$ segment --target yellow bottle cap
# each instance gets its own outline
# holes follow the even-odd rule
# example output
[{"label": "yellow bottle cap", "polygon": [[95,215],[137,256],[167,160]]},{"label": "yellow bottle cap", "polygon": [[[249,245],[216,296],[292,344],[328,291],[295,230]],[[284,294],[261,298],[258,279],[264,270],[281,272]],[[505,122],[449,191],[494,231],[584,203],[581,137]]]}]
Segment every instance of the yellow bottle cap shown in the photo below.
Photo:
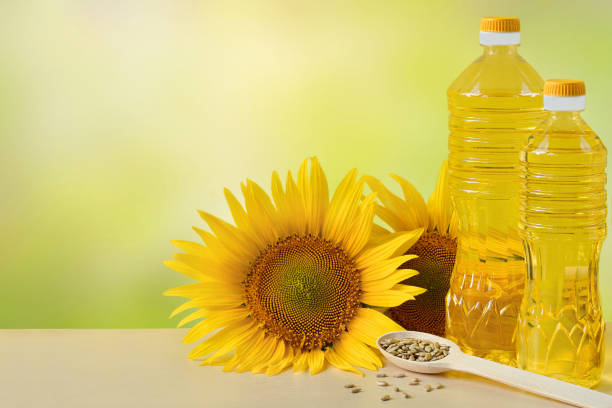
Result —
[{"label": "yellow bottle cap", "polygon": [[586,94],[586,90],[584,81],[580,80],[566,79],[550,79],[545,82],[543,91],[543,95],[548,96],[563,97],[567,97],[582,96]]},{"label": "yellow bottle cap", "polygon": [[520,19],[515,17],[484,17],[481,19],[480,30],[482,32],[494,32],[501,33],[520,32]]}]

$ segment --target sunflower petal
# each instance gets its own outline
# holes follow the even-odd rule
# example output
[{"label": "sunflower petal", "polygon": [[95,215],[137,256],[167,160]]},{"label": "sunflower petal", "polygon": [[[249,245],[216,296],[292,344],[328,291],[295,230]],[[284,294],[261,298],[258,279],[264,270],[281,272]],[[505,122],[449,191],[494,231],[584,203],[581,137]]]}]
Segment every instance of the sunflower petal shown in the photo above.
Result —
[{"label": "sunflower petal", "polygon": [[360,308],[358,314],[350,323],[350,331],[352,335],[360,341],[372,347],[377,347],[376,340],[382,335],[389,332],[403,330],[403,328],[385,315],[379,312],[369,308]]},{"label": "sunflower petal", "polygon": [[302,372],[307,370],[308,366],[308,352],[305,352],[299,351],[297,355],[294,357],[293,368],[293,372],[296,373]]},{"label": "sunflower petal", "polygon": [[400,269],[383,279],[363,281],[361,287],[362,291],[367,292],[375,292],[384,291],[390,289],[397,284],[416,275],[420,272],[410,269]]},{"label": "sunflower petal", "polygon": [[308,363],[310,370],[310,376],[315,375],[319,373],[324,369],[325,365],[325,361],[324,352],[321,350],[316,349],[309,352],[308,355]]},{"label": "sunflower petal", "polygon": [[448,186],[448,165],[446,160],[442,164],[438,177],[435,190],[428,200],[427,207],[429,218],[429,229],[436,230],[442,234],[446,234],[449,229],[451,218],[452,210],[449,187]]},{"label": "sunflower petal", "polygon": [[357,374],[364,377],[364,373],[354,367],[350,364],[336,352],[332,348],[328,348],[325,352],[325,359],[332,365],[339,369]]},{"label": "sunflower petal", "polygon": [[331,240],[335,242],[340,242],[354,216],[358,210],[363,189],[363,182],[357,182],[357,170],[353,169],[343,179],[333,195],[323,227],[323,236],[327,239]]},{"label": "sunflower petal", "polygon": [[404,253],[418,240],[424,230],[422,228],[415,230],[391,234],[389,239],[384,243],[375,247],[369,248],[360,254],[357,259],[357,266],[361,269],[365,269],[385,260],[389,258],[398,252]]},{"label": "sunflower petal", "polygon": [[372,193],[363,200],[359,209],[357,217],[356,216],[351,227],[347,229],[348,233],[343,238],[343,247],[350,257],[354,257],[362,250],[370,238],[373,222],[372,222],[374,215],[374,201],[376,194]]},{"label": "sunflower petal", "polygon": [[374,370],[382,366],[382,362],[380,358],[371,348],[355,338],[349,331],[344,333],[339,340],[334,342],[334,350],[344,359],[350,364],[367,369]]},{"label": "sunflower petal", "polygon": [[408,211],[402,215],[409,225],[414,225],[415,227],[408,229],[412,229],[422,227],[427,228],[428,224],[428,217],[426,204],[423,198],[415,187],[409,182],[403,178],[395,174],[391,174],[391,177],[400,184],[404,195],[405,201]]},{"label": "sunflower petal", "polygon": [[189,359],[194,359],[208,354],[225,345],[229,341],[233,341],[233,347],[228,350],[229,351],[241,342],[252,338],[257,331],[257,329],[253,327],[253,322],[245,319],[234,324],[229,325],[202,342],[191,351],[189,355]]},{"label": "sunflower petal", "polygon": [[397,306],[409,300],[414,300],[414,297],[426,291],[426,289],[405,285],[395,285],[392,289],[379,292],[366,292],[361,295],[361,301],[368,305],[384,307],[392,307]]},{"label": "sunflower petal", "polygon": [[197,340],[212,331],[221,327],[232,324],[245,319],[251,312],[245,308],[239,308],[241,309],[229,310],[209,317],[205,320],[199,322],[193,326],[183,339],[183,344],[187,344]]},{"label": "sunflower petal", "polygon": [[378,263],[362,270],[361,273],[361,279],[364,284],[368,282],[386,278],[397,270],[402,265],[409,260],[417,258],[419,256],[412,254],[395,257],[385,260]]}]

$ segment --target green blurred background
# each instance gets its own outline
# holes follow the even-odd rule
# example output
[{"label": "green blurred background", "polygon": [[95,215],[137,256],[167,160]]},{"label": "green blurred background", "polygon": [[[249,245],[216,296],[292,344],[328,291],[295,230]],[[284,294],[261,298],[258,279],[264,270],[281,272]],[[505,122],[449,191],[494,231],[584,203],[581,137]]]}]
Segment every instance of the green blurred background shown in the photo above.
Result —
[{"label": "green blurred background", "polygon": [[[162,290],[189,281],[161,265],[174,251],[169,239],[197,239],[189,227],[202,224],[195,211],[199,208],[228,218],[222,191],[225,185],[237,193],[240,182],[248,176],[268,188],[271,171],[295,171],[305,156],[318,155],[333,187],[351,167],[388,179],[386,175],[395,171],[412,181],[426,197],[432,192],[438,169],[447,152],[447,109],[444,91],[461,70],[479,55],[478,34],[481,15],[516,15],[522,19],[522,54],[545,77],[575,77],[587,80],[588,96],[586,119],[608,146],[612,146],[612,118],[609,105],[612,93],[612,1],[588,1],[300,1],[96,1],[60,1],[4,2],[0,5],[0,192],[0,258],[0,328],[121,327],[170,327],[177,323],[166,318],[181,299],[161,297]],[[612,318],[612,248],[609,239],[602,250],[601,285],[606,318]]]}]

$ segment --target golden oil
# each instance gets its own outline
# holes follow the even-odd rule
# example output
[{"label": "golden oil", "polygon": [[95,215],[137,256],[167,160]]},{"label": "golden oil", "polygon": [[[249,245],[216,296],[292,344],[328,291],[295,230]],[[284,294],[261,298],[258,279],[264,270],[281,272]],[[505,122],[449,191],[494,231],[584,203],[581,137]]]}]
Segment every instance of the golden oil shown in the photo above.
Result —
[{"label": "golden oil", "polygon": [[524,298],[519,318],[518,367],[588,387],[596,385],[600,379],[604,362],[605,323],[602,316],[598,283],[598,268],[601,246],[606,234],[606,147],[581,117],[580,111],[584,109],[585,90],[583,81],[553,80],[546,82],[544,93],[545,110],[550,111],[548,117],[537,129],[521,152],[520,232],[525,244],[528,272]]},{"label": "golden oil", "polygon": [[456,260],[446,301],[446,335],[468,353],[508,364],[515,364],[516,325],[525,282],[525,264],[518,226],[519,150],[544,116],[542,94],[543,79],[518,53],[520,35],[518,18],[490,18],[482,20],[480,38],[484,52],[452,83],[447,93],[450,114],[449,125],[449,181],[451,196],[459,218],[458,243]]}]

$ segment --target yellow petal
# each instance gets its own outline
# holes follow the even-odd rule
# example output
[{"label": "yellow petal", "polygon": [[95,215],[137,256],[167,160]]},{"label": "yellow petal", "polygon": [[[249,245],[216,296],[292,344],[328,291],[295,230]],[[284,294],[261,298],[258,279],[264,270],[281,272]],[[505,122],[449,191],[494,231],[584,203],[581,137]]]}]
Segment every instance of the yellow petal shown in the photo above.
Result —
[{"label": "yellow petal", "polygon": [[299,351],[297,355],[294,358],[293,368],[293,372],[296,373],[302,372],[307,370],[308,366],[308,352],[305,352]]},{"label": "yellow petal", "polygon": [[387,189],[385,185],[377,179],[371,176],[364,176],[364,179],[373,192],[376,192],[382,206],[376,206],[376,214],[388,225],[395,231],[404,231],[419,228],[424,226],[416,222],[412,214],[414,210],[410,205]]},{"label": "yellow petal", "polygon": [[267,244],[275,242],[279,236],[277,226],[278,224],[277,213],[269,197],[262,188],[251,180],[247,180],[246,185],[242,185],[242,191],[245,198],[245,204],[250,223],[258,241],[259,249],[263,249]]},{"label": "yellow petal", "polygon": [[357,170],[354,169],[346,175],[336,190],[332,198],[323,228],[323,237],[335,242],[341,242],[349,229],[359,208],[361,195],[363,190],[363,181],[356,182]]},{"label": "yellow petal", "polygon": [[318,350],[311,350],[308,354],[308,363],[310,370],[310,376],[315,375],[323,371],[324,367],[325,360],[323,351],[316,349]]},{"label": "yellow petal", "polygon": [[305,206],[307,213],[307,227],[309,232],[316,235],[320,234],[328,210],[329,202],[329,194],[327,181],[324,173],[316,157],[310,158],[310,178],[307,186],[302,182],[302,194],[305,201]]},{"label": "yellow petal", "polygon": [[447,161],[443,161],[438,177],[435,190],[428,200],[427,206],[429,217],[429,230],[436,230],[442,234],[446,234],[448,230],[451,219],[452,206],[451,205],[450,193],[448,185],[448,168]]},{"label": "yellow petal", "polygon": [[376,194],[372,193],[363,200],[359,209],[358,214],[353,221],[351,226],[347,227],[347,233],[342,237],[343,247],[350,257],[356,257],[364,247],[370,238],[373,223],[374,211],[374,201]]},{"label": "yellow petal", "polygon": [[400,269],[385,278],[381,279],[375,280],[362,281],[361,287],[362,291],[367,292],[373,292],[384,291],[390,289],[397,284],[418,274],[418,271],[410,269]]},{"label": "yellow petal", "polygon": [[[243,280],[247,269],[247,264],[246,259],[244,265],[240,267],[234,266],[230,264],[220,264],[218,260],[211,257],[205,257],[182,253],[178,253],[173,255],[175,259],[195,271],[192,277],[201,281],[212,281],[232,283],[235,284]],[[179,265],[170,262],[167,266],[177,271]]]},{"label": "yellow petal", "polygon": [[334,350],[345,360],[350,364],[367,369],[375,370],[383,365],[380,358],[371,348],[355,338],[350,332],[344,332],[340,339],[334,342]]},{"label": "yellow petal", "polygon": [[349,330],[356,339],[372,347],[377,348],[376,341],[381,335],[390,332],[403,330],[403,328],[385,315],[379,312],[369,308],[360,308],[357,315],[350,323]]},{"label": "yellow petal", "polygon": [[[191,360],[208,354],[220,347],[225,345],[230,339],[238,344],[242,341],[252,338],[259,330],[253,327],[253,322],[245,319],[224,328],[209,338],[205,340],[197,346],[190,352],[189,357]],[[232,346],[227,352],[231,351],[233,348]]]},{"label": "yellow petal", "polygon": [[214,330],[227,325],[230,325],[239,321],[246,319],[250,312],[247,308],[240,308],[238,309],[225,311],[222,313],[218,313],[209,317],[205,320],[199,322],[191,328],[183,340],[183,345],[195,341]]},{"label": "yellow petal", "polygon": [[361,302],[368,305],[384,307],[392,307],[397,306],[409,300],[414,300],[415,296],[426,291],[426,289],[405,285],[395,285],[392,289],[379,292],[366,292],[361,295]]},{"label": "yellow petal", "polygon": [[363,377],[364,373],[358,370],[350,364],[343,358],[336,353],[332,348],[328,348],[325,352],[325,356],[326,360],[332,365],[339,369],[357,374]]},{"label": "yellow petal", "polygon": [[390,234],[390,238],[384,243],[375,247],[370,248],[361,253],[357,259],[357,267],[363,270],[379,263],[389,258],[398,252],[402,254],[410,248],[419,238],[423,231],[423,229],[419,229],[411,231]]},{"label": "yellow petal", "polygon": [[249,221],[248,216],[245,210],[239,201],[229,189],[225,188],[224,190],[224,194],[233,219],[237,227],[242,230],[249,232],[252,237],[253,234]]},{"label": "yellow petal", "polygon": [[198,212],[201,217],[208,225],[213,232],[218,238],[220,243],[224,246],[229,253],[233,254],[236,259],[247,261],[253,258],[257,255],[259,249],[250,239],[247,235],[237,228],[215,216],[204,211],[198,210]]},{"label": "yellow petal", "polygon": [[191,278],[197,280],[201,282],[205,281],[209,281],[211,278],[207,276],[201,271],[195,269],[183,263],[176,260],[164,260],[163,263],[165,266],[173,270]]},{"label": "yellow petal", "polygon": [[197,298],[192,300],[191,300],[184,303],[178,307],[170,314],[169,318],[173,318],[174,317],[178,314],[186,310],[193,308],[198,308],[202,307],[205,303],[201,298]]},{"label": "yellow petal", "polygon": [[208,253],[208,249],[204,246],[200,244],[189,241],[179,240],[171,240],[171,243],[178,248],[187,253],[200,256],[206,256]]},{"label": "yellow petal", "polygon": [[190,298],[194,298],[201,297],[201,293],[204,291],[205,284],[201,283],[193,283],[169,289],[163,292],[163,295],[168,296],[174,296]]},{"label": "yellow petal", "polygon": [[291,346],[287,346],[284,357],[277,363],[272,366],[269,366],[266,371],[266,375],[270,376],[278,374],[290,366],[293,362],[294,358],[294,354],[293,350]]},{"label": "yellow petal", "polygon": [[428,219],[427,208],[424,199],[413,185],[403,178],[397,175],[391,174],[391,176],[395,181],[399,183],[402,189],[408,210],[402,217],[411,225],[415,226],[407,229],[421,228],[420,227],[427,228]]},{"label": "yellow petal", "polygon": [[209,313],[208,311],[204,309],[200,309],[200,310],[194,312],[184,318],[178,323],[177,327],[181,327],[186,324],[195,320],[207,317]]},{"label": "yellow petal", "polygon": [[270,358],[264,361],[257,364],[252,370],[254,372],[261,372],[265,371],[267,372],[269,368],[274,366],[282,360],[285,355],[286,349],[285,342],[282,340],[276,339],[276,344],[273,353]]},{"label": "yellow petal", "polygon": [[360,273],[362,282],[365,283],[369,281],[372,281],[386,278],[393,273],[402,265],[406,262],[419,256],[412,254],[396,257],[385,260],[364,269]]},{"label": "yellow petal", "polygon": [[[243,335],[236,338],[227,338],[223,344],[218,344],[219,347],[215,350],[213,354],[205,359],[200,365],[209,365],[214,362],[217,358],[221,357],[233,350],[246,344],[254,344],[253,348],[257,348],[260,345],[264,335],[265,335],[262,330],[258,330],[257,333],[258,336],[256,341],[253,343],[253,336],[250,340]],[[241,363],[248,362],[249,360],[241,357]]]}]

